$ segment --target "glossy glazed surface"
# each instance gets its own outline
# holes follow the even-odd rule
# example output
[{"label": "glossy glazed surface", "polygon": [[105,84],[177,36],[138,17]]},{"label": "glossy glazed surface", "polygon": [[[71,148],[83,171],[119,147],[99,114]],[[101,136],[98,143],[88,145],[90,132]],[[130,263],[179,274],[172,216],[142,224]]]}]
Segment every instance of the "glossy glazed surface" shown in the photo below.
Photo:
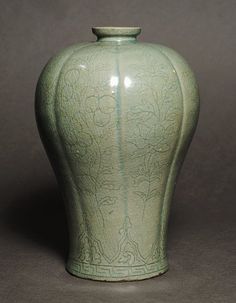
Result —
[{"label": "glossy glazed surface", "polygon": [[136,37],[141,30],[137,28],[94,28],[94,32],[99,37],[97,42],[72,46],[60,53],[47,64],[39,80],[36,95],[36,115],[41,136],[54,169],[63,194],[67,210],[70,236],[70,251],[67,268],[72,273],[81,277],[107,281],[145,279],[167,271],[166,248],[166,233],[170,203],[177,175],[194,131],[197,122],[199,103],[196,81],[191,70],[183,58],[174,51],[163,46],[137,42]]}]

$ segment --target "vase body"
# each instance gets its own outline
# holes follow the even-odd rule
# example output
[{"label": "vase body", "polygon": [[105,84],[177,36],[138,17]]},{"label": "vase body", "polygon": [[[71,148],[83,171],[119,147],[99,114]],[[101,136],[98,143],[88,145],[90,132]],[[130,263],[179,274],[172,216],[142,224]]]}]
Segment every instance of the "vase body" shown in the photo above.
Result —
[{"label": "vase body", "polygon": [[166,271],[168,267],[166,256],[166,233],[170,204],[177,175],[196,127],[199,105],[197,86],[193,73],[183,58],[174,51],[164,46],[137,42],[136,37],[140,30],[136,28],[94,28],[99,41],[75,45],[66,49],[50,60],[41,74],[36,90],[36,114],[39,131],[46,150],[55,172],[66,206],[69,229],[70,244],[67,265],[68,271],[77,276],[97,280],[111,281],[144,279],[158,275]]}]

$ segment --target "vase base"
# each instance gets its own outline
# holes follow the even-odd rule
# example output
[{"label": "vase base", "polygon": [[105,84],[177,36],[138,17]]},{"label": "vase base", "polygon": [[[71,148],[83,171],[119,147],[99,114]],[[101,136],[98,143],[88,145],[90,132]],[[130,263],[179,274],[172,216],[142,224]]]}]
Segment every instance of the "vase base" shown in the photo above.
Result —
[{"label": "vase base", "polygon": [[166,258],[154,263],[136,266],[115,266],[97,265],[85,263],[80,262],[80,263],[73,260],[69,260],[66,267],[67,271],[71,274],[77,277],[85,279],[110,282],[135,281],[147,279],[155,277],[165,273],[168,269],[167,259]]}]

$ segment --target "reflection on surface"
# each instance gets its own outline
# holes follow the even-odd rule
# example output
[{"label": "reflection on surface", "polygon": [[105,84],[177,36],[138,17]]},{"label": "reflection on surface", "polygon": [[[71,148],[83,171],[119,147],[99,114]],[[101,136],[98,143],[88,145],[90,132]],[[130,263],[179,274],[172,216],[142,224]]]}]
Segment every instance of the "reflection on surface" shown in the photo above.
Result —
[{"label": "reflection on surface", "polygon": [[119,78],[116,76],[112,76],[110,80],[110,86],[113,87],[117,86],[119,82]]},{"label": "reflection on surface", "polygon": [[124,80],[124,84],[126,88],[129,88],[130,87],[132,83],[131,79],[127,76],[125,76]]},{"label": "reflection on surface", "polygon": [[86,69],[86,66],[82,64],[80,64],[79,67],[83,69]]},{"label": "reflection on surface", "polygon": [[[118,86],[119,82],[119,80],[118,76],[111,76],[110,81],[110,87],[114,87]],[[132,83],[132,79],[131,81],[130,77],[126,76],[124,78],[124,84],[125,88],[127,88],[131,87]]]}]

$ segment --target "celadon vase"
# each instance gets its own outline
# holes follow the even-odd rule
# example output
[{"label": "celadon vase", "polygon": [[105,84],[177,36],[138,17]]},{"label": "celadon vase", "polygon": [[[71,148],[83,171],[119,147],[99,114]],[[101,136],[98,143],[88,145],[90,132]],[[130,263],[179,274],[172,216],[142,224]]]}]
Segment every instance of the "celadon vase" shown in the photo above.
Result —
[{"label": "celadon vase", "polygon": [[84,278],[107,281],[140,280],[159,275],[167,271],[168,267],[166,252],[167,228],[170,207],[177,175],[196,127],[199,109],[198,91],[194,75],[186,61],[176,51],[161,45],[138,42],[136,37],[140,34],[140,27],[94,27],[93,31],[98,41],[73,45],[60,52],[48,62],[39,79],[36,92],[36,115],[39,132],[56,175],[65,203],[69,229],[69,254],[66,267],[71,274]]}]

